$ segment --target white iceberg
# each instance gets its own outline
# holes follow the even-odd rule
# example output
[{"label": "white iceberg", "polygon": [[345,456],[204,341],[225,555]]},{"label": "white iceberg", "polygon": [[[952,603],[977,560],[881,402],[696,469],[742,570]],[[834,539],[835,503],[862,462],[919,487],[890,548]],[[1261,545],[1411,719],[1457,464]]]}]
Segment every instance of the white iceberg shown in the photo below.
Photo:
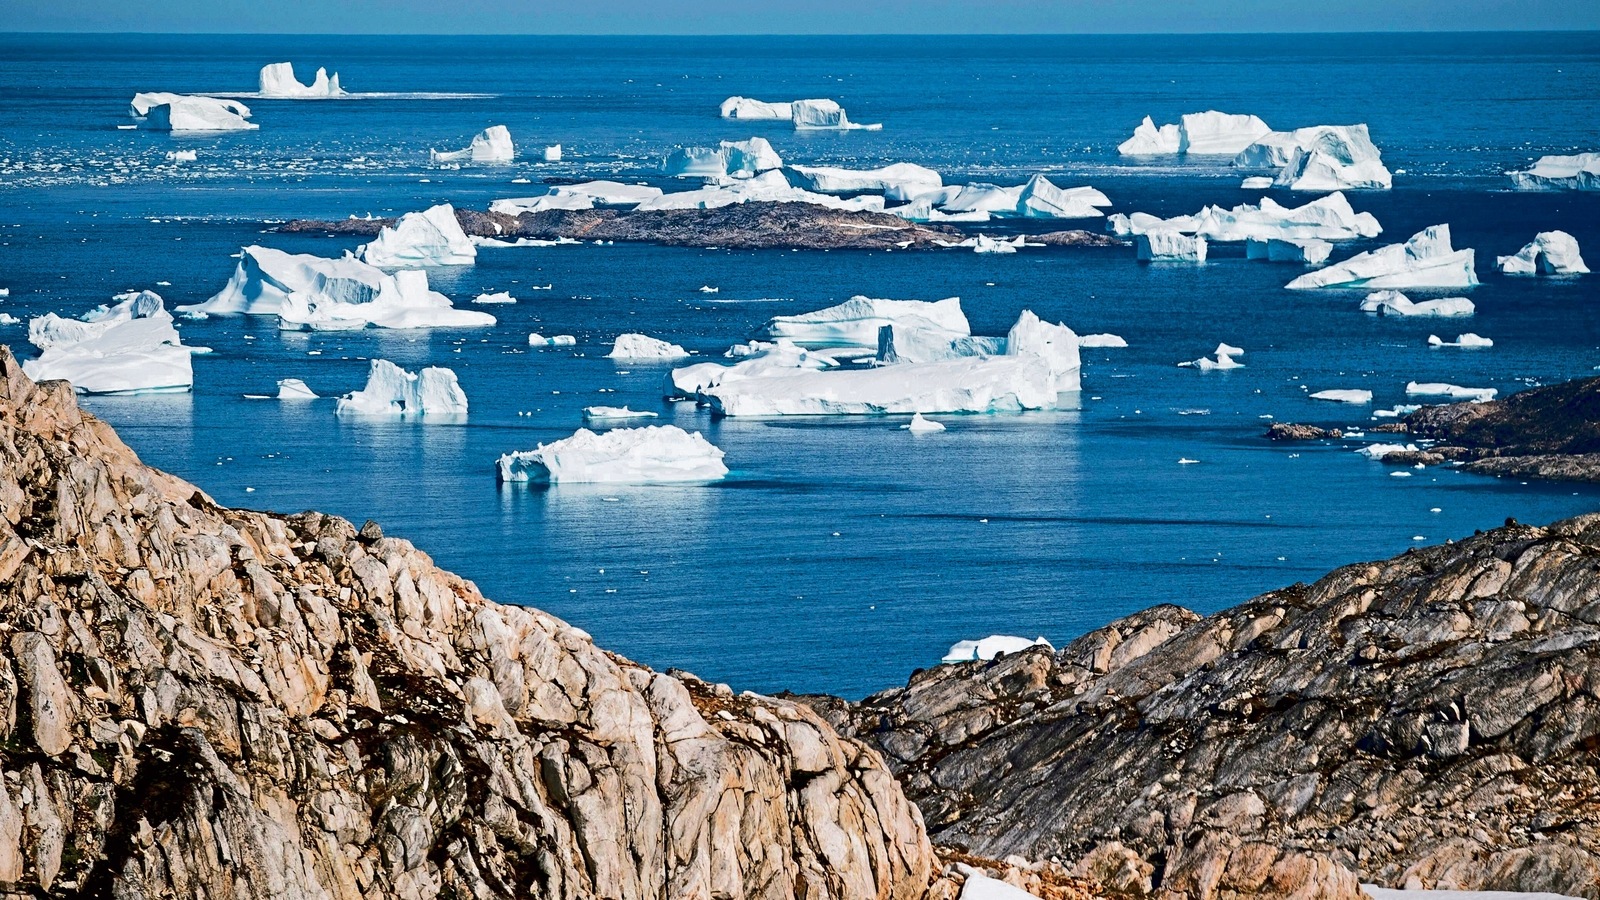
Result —
[{"label": "white iceberg", "polygon": [[1313,126],[1289,132],[1269,132],[1240,152],[1233,161],[1234,166],[1246,168],[1279,170],[1273,185],[1295,190],[1320,192],[1353,189],[1388,190],[1392,184],[1392,175],[1386,168],[1365,124],[1343,126]]},{"label": "white iceberg", "polygon": [[1016,253],[1021,247],[1026,246],[1024,237],[1019,236],[1009,241],[993,238],[988,235],[982,234],[961,243],[956,246],[965,246],[970,242],[971,246],[975,253],[1000,254],[1009,254]]},{"label": "white iceberg", "polygon": [[306,85],[299,82],[290,62],[268,64],[259,71],[259,93],[263,98],[284,99],[323,99],[344,96],[347,92],[342,89],[337,72],[330,77],[325,68],[318,68],[312,84]]},{"label": "white iceberg", "polygon": [[183,150],[169,151],[165,154],[166,159],[174,163],[185,162],[193,162],[197,160],[197,151],[193,149],[187,149]]},{"label": "white iceberg", "polygon": [[764,172],[782,167],[783,161],[765,138],[755,137],[744,141],[721,141],[717,147],[680,147],[671,152],[664,161],[662,167],[665,174],[680,177],[698,177],[714,179],[735,178],[748,178]]},{"label": "white iceberg", "polygon": [[1324,264],[1330,255],[1333,245],[1329,241],[1314,239],[1288,239],[1272,238],[1264,240],[1249,238],[1246,247],[1246,258],[1254,260],[1266,260],[1270,262],[1289,262],[1316,266]]},{"label": "white iceberg", "polygon": [[941,432],[946,430],[946,426],[939,422],[924,418],[920,413],[914,413],[910,422],[899,427],[903,430],[907,430],[914,434],[924,434]]},{"label": "white iceberg", "polygon": [[1136,259],[1143,261],[1180,261],[1205,262],[1207,254],[1207,242],[1205,237],[1188,235],[1170,229],[1160,229],[1136,235]]},{"label": "white iceberg", "polygon": [[505,305],[514,304],[518,301],[508,292],[498,292],[494,293],[480,293],[472,302],[479,305]]},{"label": "white iceberg", "polygon": [[1127,341],[1119,335],[1107,333],[1099,333],[1079,335],[1079,348],[1124,348],[1128,347]]},{"label": "white iceberg", "polygon": [[1477,285],[1473,249],[1454,250],[1451,246],[1449,225],[1443,224],[1427,228],[1402,244],[1394,244],[1356,255],[1340,263],[1302,275],[1287,284],[1287,289],[1344,288],[1464,287]]},{"label": "white iceberg", "polygon": [[1140,156],[1175,155],[1179,153],[1182,142],[1179,124],[1165,124],[1158,127],[1150,116],[1146,116],[1130,138],[1120,144],[1117,149],[1120,155]]},{"label": "white iceberg", "polygon": [[883,326],[879,329],[878,348],[875,360],[883,364],[920,363],[983,355],[1002,355],[1005,351],[1005,338],[999,337],[973,336],[964,332],[946,329],[926,320],[907,318]]},{"label": "white iceberg", "polygon": [[534,450],[508,453],[499,458],[497,466],[500,481],[508,483],[664,483],[721,480],[728,472],[721,451],[698,433],[690,433],[671,425],[612,429],[599,434],[583,428],[570,437],[538,446]]},{"label": "white iceberg", "polygon": [[1254,115],[1232,115],[1215,111],[1182,115],[1180,124],[1156,126],[1148,115],[1135,131],[1133,137],[1118,146],[1120,155],[1138,156],[1183,154],[1200,155],[1236,155],[1272,129]]},{"label": "white iceberg", "polygon": [[911,207],[890,210],[898,215],[915,221],[986,221],[990,217],[1057,218],[1091,218],[1105,215],[1101,207],[1111,206],[1111,201],[1103,192],[1088,186],[1062,189],[1041,174],[1035,174],[1024,184],[1010,187],[984,183],[974,183],[931,191],[913,197]]},{"label": "white iceberg", "polygon": [[953,297],[938,301],[894,300],[856,296],[841,304],[807,313],[773,317],[759,330],[757,336],[766,340],[788,340],[804,348],[847,347],[878,348],[880,331],[884,326],[905,323],[922,328],[930,327],[958,335],[971,335],[970,325],[961,307],[959,298]]},{"label": "white iceberg", "polygon": [[1461,317],[1475,315],[1475,306],[1470,299],[1463,297],[1449,297],[1417,302],[1411,300],[1402,292],[1395,290],[1384,290],[1368,294],[1360,304],[1361,311],[1383,315],[1451,317]]},{"label": "white iceberg", "polygon": [[1418,452],[1418,447],[1414,444],[1384,443],[1376,443],[1357,449],[1355,452],[1375,461],[1380,461],[1391,454],[1406,452]]},{"label": "white iceberg", "polygon": [[712,185],[696,190],[668,193],[639,203],[634,209],[641,211],[683,209],[712,209],[749,202],[799,202],[852,211],[883,211],[884,198],[872,195],[863,195],[846,199],[814,192],[791,186],[781,170],[770,170],[747,179],[736,179],[726,183]]},{"label": "white iceberg", "polygon": [[537,333],[531,333],[528,338],[529,347],[574,346],[577,338],[571,335],[557,335],[546,337]]},{"label": "white iceberg", "polygon": [[905,201],[943,186],[942,175],[931,169],[911,163],[897,163],[870,170],[858,170],[821,166],[792,166],[785,171],[794,187],[827,194],[851,194],[871,192],[881,193],[889,200]]},{"label": "white iceberg", "polygon": [[515,157],[515,148],[508,128],[503,125],[495,125],[484,130],[474,137],[467,148],[457,151],[442,151],[430,150],[430,162],[435,163],[466,162],[496,164],[511,163]]},{"label": "white iceberg", "polygon": [[1600,151],[1573,155],[1550,155],[1542,157],[1528,170],[1507,172],[1515,187],[1520,190],[1570,190],[1591,191],[1600,190]]},{"label": "white iceberg", "polygon": [[1002,635],[993,635],[977,640],[965,640],[953,644],[941,661],[945,663],[956,663],[976,660],[989,661],[1001,655],[1021,652],[1036,646],[1043,646],[1054,650],[1053,645],[1042,636],[1030,641],[1026,638]]},{"label": "white iceberg", "polygon": [[1105,194],[1092,187],[1060,188],[1041,174],[1034,174],[1021,188],[1015,208],[1015,214],[1022,217],[1067,219],[1072,218],[1092,218],[1104,215],[1103,211],[1096,207],[1109,207],[1112,203]]},{"label": "white iceberg", "polygon": [[1435,335],[1429,335],[1428,340],[1429,346],[1436,347],[1479,348],[1488,348],[1493,346],[1492,339],[1482,337],[1474,333],[1463,333],[1458,335],[1454,342],[1447,342]]},{"label": "white iceberg", "polygon": [[115,303],[98,307],[78,319],[66,319],[51,313],[29,321],[29,341],[42,352],[39,357],[22,363],[25,373],[34,380],[70,380],[76,392],[94,394],[122,394],[187,392],[193,388],[192,348],[184,347],[160,296],[150,290],[115,295]]},{"label": "white iceberg", "polygon": [[451,369],[439,367],[427,367],[414,374],[386,360],[373,358],[370,363],[368,381],[363,389],[346,395],[338,400],[336,412],[340,414],[412,418],[458,418],[468,413],[468,400]]},{"label": "white iceberg", "polygon": [[1498,390],[1493,388],[1470,388],[1447,383],[1429,383],[1409,382],[1406,386],[1405,392],[1407,396],[1445,396],[1455,400],[1469,400],[1475,402],[1482,402],[1494,399],[1498,394]]},{"label": "white iceberg", "polygon": [[140,127],[177,132],[207,132],[253,130],[258,129],[258,124],[246,120],[252,115],[249,108],[237,100],[159,92],[136,93],[130,105],[130,114],[139,121]]},{"label": "white iceberg", "polygon": [[1576,238],[1563,231],[1556,230],[1538,233],[1534,240],[1525,246],[1515,255],[1497,257],[1497,266],[1504,274],[1586,274],[1590,271],[1583,261]]},{"label": "white iceberg", "polygon": [[1274,187],[1274,177],[1270,176],[1250,176],[1243,179],[1240,185],[1241,189],[1250,190],[1265,190]]},{"label": "white iceberg", "polygon": [[765,102],[739,96],[728,97],[720,106],[720,117],[727,119],[782,121],[791,121],[793,117],[792,102]]},{"label": "white iceberg", "polygon": [[584,421],[607,421],[657,417],[658,413],[651,411],[640,411],[632,410],[627,407],[594,406],[585,408],[583,412]]},{"label": "white iceberg", "polygon": [[281,329],[342,330],[372,326],[383,328],[471,327],[495,325],[495,317],[484,312],[455,309],[447,297],[429,289],[425,270],[407,270],[388,273],[348,255],[338,260],[256,246],[245,247],[230,281],[215,295],[203,303],[178,307],[180,312],[202,315],[270,315],[279,317]]},{"label": "white iceberg", "polygon": [[373,241],[358,248],[357,254],[366,264],[383,268],[409,268],[425,266],[471,265],[475,263],[477,250],[462,228],[451,205],[445,202],[421,212],[406,213],[394,226],[385,226]]},{"label": "white iceberg", "polygon": [[313,392],[302,379],[288,378],[277,381],[278,389],[277,400],[308,400],[319,399],[318,395]]},{"label": "white iceberg", "polygon": [[835,101],[828,99],[795,100],[791,104],[792,119],[796,130],[881,130],[882,124],[860,124],[851,122],[842,107]]},{"label": "white iceberg", "polygon": [[1197,360],[1179,363],[1179,367],[1196,368],[1204,371],[1225,370],[1240,368],[1244,365],[1233,358],[1244,354],[1244,349],[1220,342],[1214,353],[1214,357],[1203,357]]},{"label": "white iceberg", "polygon": [[1340,389],[1334,389],[1315,392],[1309,395],[1309,399],[1357,404],[1367,404],[1371,402],[1373,395],[1371,390]]},{"label": "white iceberg", "polygon": [[1354,211],[1346,197],[1336,192],[1296,207],[1286,207],[1265,196],[1258,204],[1241,204],[1229,209],[1208,205],[1198,213],[1165,219],[1145,213],[1117,214],[1108,217],[1108,230],[1120,236],[1129,236],[1159,230],[1167,230],[1199,235],[1213,241],[1284,240],[1343,240],[1374,237],[1383,231],[1372,213]]},{"label": "white iceberg", "polygon": [[559,144],[545,146],[543,153],[543,160],[546,162],[561,162],[563,155],[562,146]]},{"label": "white iceberg", "polygon": [[688,352],[681,346],[638,333],[625,333],[617,337],[608,358],[635,361],[676,360],[689,356]]},{"label": "white iceberg", "polygon": [[664,396],[670,399],[694,399],[703,391],[734,380],[790,376],[797,370],[820,370],[838,366],[838,362],[821,351],[807,350],[784,338],[772,343],[754,342],[745,348],[750,352],[736,354],[742,361],[731,366],[708,362],[676,368],[669,372],[664,385]]}]

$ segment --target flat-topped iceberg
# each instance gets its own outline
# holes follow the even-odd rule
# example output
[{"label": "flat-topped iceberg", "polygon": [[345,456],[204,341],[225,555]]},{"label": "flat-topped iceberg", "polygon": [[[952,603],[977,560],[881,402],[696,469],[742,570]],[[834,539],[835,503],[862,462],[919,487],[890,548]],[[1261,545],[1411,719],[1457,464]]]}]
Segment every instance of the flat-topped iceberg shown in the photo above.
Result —
[{"label": "flat-topped iceberg", "polygon": [[341,88],[338,74],[329,75],[325,68],[318,68],[312,83],[308,85],[300,83],[295,75],[291,61],[266,65],[259,72],[259,93],[263,98],[284,99],[324,99],[345,96],[347,92]]},{"label": "flat-topped iceberg", "polygon": [[191,348],[184,347],[160,296],[149,290],[116,295],[114,304],[103,305],[77,319],[66,319],[51,313],[29,321],[29,341],[42,352],[39,357],[22,363],[25,373],[35,381],[60,379],[71,382],[76,392],[92,394],[122,394],[187,392],[193,385]]},{"label": "flat-topped iceberg", "polygon": [[1125,348],[1129,346],[1125,338],[1116,334],[1105,333],[1079,335],[1079,348]]},{"label": "flat-topped iceberg", "polygon": [[515,148],[508,128],[503,125],[494,125],[481,132],[472,139],[468,147],[457,151],[442,151],[430,150],[430,161],[434,163],[468,162],[494,164],[511,163],[515,157]]},{"label": "flat-topped iceberg", "polygon": [[830,99],[795,100],[791,104],[792,118],[795,130],[881,130],[882,124],[863,124],[851,122],[843,108],[836,102]]},{"label": "flat-topped iceberg", "polygon": [[740,96],[728,97],[720,106],[720,117],[727,119],[781,121],[791,121],[793,117],[792,102],[765,102]]},{"label": "flat-topped iceberg", "polygon": [[1244,168],[1277,170],[1274,185],[1300,191],[1328,191],[1354,189],[1388,190],[1392,185],[1392,176],[1381,160],[1381,153],[1371,140],[1368,128],[1365,124],[1342,126],[1312,126],[1288,132],[1269,132],[1241,151],[1233,160],[1233,165]]},{"label": "flat-topped iceberg", "polygon": [[260,128],[258,124],[246,120],[252,115],[249,108],[237,100],[159,92],[136,93],[130,105],[130,113],[142,128],[175,132],[211,132],[253,130]]},{"label": "flat-topped iceberg", "polygon": [[717,147],[679,147],[667,155],[661,168],[666,175],[681,177],[698,177],[715,179],[732,178],[748,178],[783,166],[783,161],[765,138],[756,137],[743,141],[720,141]]},{"label": "flat-topped iceberg", "polygon": [[576,184],[551,186],[545,194],[533,197],[500,199],[491,202],[489,211],[513,216],[550,209],[589,209],[597,207],[633,207],[643,202],[661,197],[664,192],[658,187],[605,180],[595,180]]},{"label": "flat-topped iceberg", "polygon": [[1527,170],[1506,172],[1518,190],[1572,190],[1589,191],[1600,190],[1600,152],[1589,152],[1573,155],[1549,155],[1542,157]]},{"label": "flat-topped iceberg", "polygon": [[427,367],[416,373],[409,372],[387,360],[374,359],[370,361],[368,381],[364,388],[339,398],[336,411],[340,414],[411,418],[458,418],[468,413],[468,400],[451,368]]},{"label": "flat-topped iceberg", "polygon": [[511,305],[517,302],[515,297],[508,292],[503,291],[491,293],[487,292],[481,293],[471,301],[475,304],[482,305]]},{"label": "flat-topped iceberg", "polygon": [[1143,261],[1177,261],[1204,262],[1207,256],[1207,242],[1205,237],[1189,235],[1171,229],[1159,229],[1138,234],[1135,238],[1137,259]]},{"label": "flat-topped iceberg", "polygon": [[1355,211],[1344,194],[1336,192],[1296,207],[1286,207],[1266,196],[1257,204],[1240,204],[1228,210],[1212,204],[1195,214],[1164,219],[1145,213],[1115,214],[1108,217],[1107,229],[1118,236],[1130,236],[1156,230],[1167,230],[1199,235],[1213,241],[1282,240],[1345,240],[1374,237],[1383,231],[1378,221],[1371,213]]},{"label": "flat-topped iceberg", "polygon": [[425,270],[405,270],[389,273],[349,256],[333,259],[257,246],[244,247],[232,277],[218,293],[203,303],[178,307],[180,312],[223,315],[269,315],[279,317],[281,329],[344,330],[371,326],[385,328],[471,327],[495,325],[495,317],[484,312],[455,309],[447,297],[429,289]]},{"label": "flat-topped iceberg", "polygon": [[1333,244],[1327,240],[1307,239],[1286,239],[1274,238],[1263,240],[1251,237],[1246,244],[1246,258],[1253,260],[1266,260],[1270,262],[1289,262],[1316,266],[1324,264],[1331,254]]},{"label": "flat-topped iceberg", "polygon": [[1360,304],[1361,311],[1383,315],[1408,316],[1462,317],[1475,315],[1475,305],[1470,299],[1463,297],[1448,297],[1416,302],[1397,290],[1383,290],[1368,294]]},{"label": "flat-topped iceberg", "polygon": [[905,201],[943,186],[942,175],[931,169],[911,163],[897,163],[870,170],[858,170],[821,166],[791,166],[786,171],[791,184],[804,189],[827,194],[883,193],[886,199]]},{"label": "flat-topped iceberg", "polygon": [[688,352],[681,346],[642,334],[634,333],[625,333],[617,337],[608,358],[635,361],[676,360],[689,356]]},{"label": "flat-topped iceberg", "polygon": [[394,226],[384,226],[373,241],[358,248],[357,255],[367,264],[384,268],[405,268],[425,266],[471,265],[475,262],[477,250],[460,225],[452,206],[445,202],[421,212],[406,213]]},{"label": "flat-topped iceberg", "polygon": [[782,170],[773,169],[747,179],[736,179],[694,190],[669,193],[640,202],[634,209],[641,211],[684,209],[712,209],[750,202],[799,202],[852,211],[883,211],[884,198],[873,195],[863,195],[846,199],[830,195],[817,193],[789,185]]},{"label": "flat-topped iceberg", "polygon": [[1355,404],[1370,404],[1374,395],[1371,390],[1348,389],[1332,389],[1310,393],[1309,399],[1334,402],[1341,402]]},{"label": "flat-topped iceberg", "polygon": [[277,400],[312,400],[321,398],[302,380],[294,378],[285,378],[277,382],[278,389]]},{"label": "flat-topped iceberg", "polygon": [[539,445],[533,450],[507,453],[496,462],[499,481],[507,483],[661,483],[718,481],[728,474],[723,452],[700,435],[671,425],[612,429],[598,433],[583,428],[567,438]]},{"label": "flat-topped iceberg", "polygon": [[976,660],[989,661],[1001,655],[1021,652],[1036,646],[1041,646],[1054,649],[1050,642],[1042,636],[1031,640],[1021,637],[1002,635],[992,635],[981,639],[959,641],[953,645],[942,659],[942,663],[956,663]]},{"label": "flat-topped iceberg", "polygon": [[880,329],[893,324],[906,324],[921,328],[929,327],[959,335],[971,335],[970,325],[961,307],[959,298],[953,297],[937,301],[895,300],[855,296],[841,304],[808,313],[773,317],[759,330],[757,336],[766,340],[788,340],[805,348],[848,347],[878,348]]},{"label": "flat-topped iceberg", "polygon": [[1585,274],[1590,272],[1582,259],[1577,241],[1572,235],[1559,230],[1537,233],[1535,240],[1524,246],[1516,255],[1497,257],[1497,266],[1504,274]]},{"label": "flat-topped iceberg", "polygon": [[658,412],[633,410],[627,407],[594,406],[583,409],[583,417],[585,421],[612,421],[642,418],[653,418],[658,417]]},{"label": "flat-topped iceberg", "polygon": [[1287,289],[1344,288],[1379,288],[1464,287],[1477,285],[1473,249],[1454,250],[1451,245],[1449,225],[1443,224],[1427,228],[1402,244],[1394,244],[1363,253],[1341,262],[1300,276],[1286,285]]},{"label": "flat-topped iceberg", "polygon": [[1188,154],[1195,155],[1236,155],[1272,130],[1260,118],[1253,115],[1235,115],[1214,111],[1182,115],[1180,123],[1157,126],[1148,115],[1136,129],[1132,137],[1118,146],[1120,155],[1137,156]]},{"label": "flat-topped iceberg", "polygon": [[1429,383],[1409,382],[1405,389],[1406,396],[1444,396],[1454,400],[1468,400],[1474,402],[1485,402],[1497,396],[1499,390],[1491,388],[1470,388],[1447,383]]},{"label": "flat-topped iceberg", "polygon": [[927,320],[908,317],[880,327],[876,360],[884,364],[918,363],[984,355],[1002,355],[1005,351],[1005,337],[976,336],[960,331],[946,329]]}]

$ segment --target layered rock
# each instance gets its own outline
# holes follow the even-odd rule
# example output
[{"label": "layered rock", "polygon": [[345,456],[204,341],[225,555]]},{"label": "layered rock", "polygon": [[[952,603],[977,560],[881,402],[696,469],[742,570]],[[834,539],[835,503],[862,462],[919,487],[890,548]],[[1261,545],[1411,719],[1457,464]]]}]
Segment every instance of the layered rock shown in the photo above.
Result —
[{"label": "layered rock", "polygon": [[196,487],[143,465],[104,423],[78,409],[66,382],[31,383],[6,348],[0,348],[0,841],[0,889],[8,896],[299,898],[783,898],[787,900],[919,900],[937,865],[917,814],[875,751],[839,736],[808,707],[648,669],[597,648],[586,633],[538,610],[497,605],[405,541],[316,512],[287,516],[221,508]]},{"label": "layered rock", "polygon": [[1496,400],[1424,407],[1405,418],[1405,432],[1415,437],[1438,442],[1432,449],[1443,458],[1459,461],[1470,471],[1487,474],[1572,481],[1600,481],[1600,378],[1588,378],[1530,389]]}]

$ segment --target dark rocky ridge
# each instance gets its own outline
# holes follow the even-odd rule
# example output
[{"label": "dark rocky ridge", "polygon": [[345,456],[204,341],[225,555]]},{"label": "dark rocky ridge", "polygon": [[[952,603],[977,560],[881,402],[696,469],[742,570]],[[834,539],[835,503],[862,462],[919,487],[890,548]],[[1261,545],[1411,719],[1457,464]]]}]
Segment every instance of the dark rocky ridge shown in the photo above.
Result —
[{"label": "dark rocky ridge", "polygon": [[[844,249],[849,250],[942,249],[941,244],[964,240],[968,235],[950,226],[916,224],[891,214],[840,210],[807,203],[751,202],[707,210],[630,211],[611,209],[545,211],[512,216],[491,212],[457,209],[457,218],[468,235],[504,239],[527,238],[543,240],[569,239],[656,243],[669,246],[716,247],[735,249]],[[348,219],[340,220],[292,220],[278,230],[293,233],[315,232],[364,236],[376,235],[383,226],[394,224],[394,219]],[[1028,240],[1053,246],[1121,246],[1123,242],[1111,236],[1083,231],[1059,231],[1030,236]]]},{"label": "dark rocky ridge", "polygon": [[1426,407],[1405,418],[1405,431],[1413,437],[1440,442],[1430,449],[1446,459],[1462,461],[1467,469],[1476,473],[1575,481],[1600,481],[1600,378],[1589,378],[1526,390],[1495,401]]}]

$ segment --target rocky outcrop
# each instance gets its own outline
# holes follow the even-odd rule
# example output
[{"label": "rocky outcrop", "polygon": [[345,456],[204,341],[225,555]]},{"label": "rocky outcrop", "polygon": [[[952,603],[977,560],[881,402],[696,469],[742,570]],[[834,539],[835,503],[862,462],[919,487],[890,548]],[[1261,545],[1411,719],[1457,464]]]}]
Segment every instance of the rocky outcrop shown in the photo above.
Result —
[{"label": "rocky outcrop", "polygon": [[1204,619],[1175,607],[1157,607],[1085,636],[1054,654],[1046,648],[919,672],[906,686],[851,704],[828,698],[809,698],[839,729],[878,745],[920,806],[935,841],[987,856],[1053,859],[1117,893],[1187,900],[1227,900],[1251,896],[1336,900],[1355,897],[1363,880],[1395,887],[1543,891],[1600,899],[1600,514],[1539,528],[1513,524],[1466,540],[1338,570],[1312,585],[1292,585]]},{"label": "rocky outcrop", "polygon": [[288,517],[220,507],[192,485],[144,466],[105,424],[78,409],[69,384],[29,382],[8,350],[0,348],[0,864],[0,892],[7,896],[270,898],[611,898],[615,900],[920,900],[937,872],[921,819],[875,751],[839,735],[808,707],[651,670],[598,649],[584,632],[538,610],[496,605],[403,540],[317,512]]},{"label": "rocky outcrop", "polygon": [[1445,459],[1460,461],[1467,470],[1485,474],[1573,481],[1600,481],[1600,378],[1589,378],[1526,390],[1496,401],[1425,407],[1405,418],[1405,431],[1418,439],[1439,442],[1431,449]]},{"label": "rocky outcrop", "polygon": [[1343,437],[1342,430],[1337,428],[1328,429],[1317,426],[1295,423],[1275,423],[1269,426],[1264,436],[1269,440],[1280,441],[1298,441],[1305,440],[1338,439]]}]

